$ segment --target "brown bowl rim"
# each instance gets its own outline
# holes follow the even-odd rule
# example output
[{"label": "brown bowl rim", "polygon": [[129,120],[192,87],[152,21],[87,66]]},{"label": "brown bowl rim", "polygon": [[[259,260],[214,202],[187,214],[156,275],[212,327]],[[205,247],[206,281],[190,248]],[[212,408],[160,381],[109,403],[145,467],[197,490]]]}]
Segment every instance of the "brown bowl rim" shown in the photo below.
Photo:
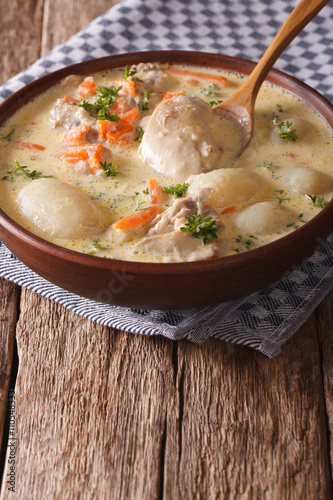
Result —
[{"label": "brown bowl rim", "polygon": [[[222,265],[227,266],[237,261],[248,262],[265,257],[271,248],[279,245],[287,247],[301,238],[302,234],[317,226],[321,219],[327,219],[329,213],[333,213],[333,199],[329,204],[304,225],[288,234],[274,241],[253,249],[233,255],[224,256],[216,259],[174,263],[153,263],[108,259],[71,250],[45,240],[22,227],[12,219],[0,208],[0,223],[5,229],[9,229],[24,242],[29,242],[41,249],[66,260],[74,259],[77,263],[94,268],[101,268],[109,270],[124,270],[129,272],[160,274],[162,269],[169,274],[189,274],[197,269],[210,271]],[[139,62],[167,62],[171,64],[187,64],[184,60],[188,56],[190,65],[194,65],[218,68],[243,75],[248,75],[256,65],[255,61],[221,54],[176,50],[158,50],[117,54],[100,58],[87,60],[67,66],[45,75],[29,83],[5,99],[0,105],[0,115],[5,109],[5,120],[1,115],[0,120],[0,127],[21,107],[27,103],[27,94],[30,99],[37,96],[70,74],[84,75]],[[307,103],[324,118],[333,129],[333,106],[328,99],[305,83],[286,73],[276,69],[272,69],[267,76],[266,81],[281,87]],[[321,238],[317,238],[318,247],[324,242]],[[312,103],[307,101],[303,96],[310,96]]]}]

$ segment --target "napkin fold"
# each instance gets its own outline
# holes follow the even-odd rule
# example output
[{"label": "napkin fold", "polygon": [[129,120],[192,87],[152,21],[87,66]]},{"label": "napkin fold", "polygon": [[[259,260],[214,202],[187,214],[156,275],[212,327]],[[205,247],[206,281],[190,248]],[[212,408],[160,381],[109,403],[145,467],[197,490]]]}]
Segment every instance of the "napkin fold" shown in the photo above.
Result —
[{"label": "napkin fold", "polygon": [[[273,285],[244,298],[205,308],[163,311],[155,310],[138,310],[104,304],[88,300],[61,289],[41,278],[23,264],[0,242],[0,275],[63,305],[81,316],[107,326],[143,335],[162,335],[173,340],[184,339],[199,343],[210,337],[251,347],[270,357],[276,356],[281,350],[283,343],[295,333],[333,286],[333,233],[313,256],[287,276]],[[114,54],[145,50],[176,49],[213,52],[254,60],[258,60],[288,15],[298,2],[286,0],[130,0],[125,0],[95,20],[79,33],[0,87],[0,102],[33,79],[73,63]],[[326,6],[291,44],[277,62],[275,67],[292,75],[313,87],[329,99],[333,101],[333,4]]]}]

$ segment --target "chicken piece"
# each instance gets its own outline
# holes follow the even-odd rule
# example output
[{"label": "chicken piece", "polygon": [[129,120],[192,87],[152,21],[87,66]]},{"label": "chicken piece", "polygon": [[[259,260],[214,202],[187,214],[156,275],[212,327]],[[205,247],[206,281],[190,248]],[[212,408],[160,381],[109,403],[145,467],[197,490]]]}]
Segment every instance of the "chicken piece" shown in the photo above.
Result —
[{"label": "chicken piece", "polygon": [[144,84],[144,88],[150,92],[159,92],[163,87],[164,83],[168,80],[168,74],[160,70],[159,66],[155,64],[149,63],[139,63],[138,65],[134,65],[129,69],[132,71],[136,71],[135,78],[137,78]]},{"label": "chicken piece", "polygon": [[180,95],[166,100],[160,103],[154,111],[149,121],[139,149],[139,155],[145,162],[158,172],[168,177],[181,181],[186,180],[190,175],[203,173],[214,169],[220,156],[220,151],[210,127],[214,119],[211,107],[200,98]]},{"label": "chicken piece", "polygon": [[211,194],[212,190],[207,188],[203,188],[189,196],[179,199],[173,203],[174,204],[161,214],[157,215],[152,222],[148,235],[156,235],[168,233],[178,229],[186,224],[189,215],[194,214],[199,215],[203,218],[209,216],[216,220],[218,219],[218,215],[215,209],[209,205],[205,205]]},{"label": "chicken piece", "polygon": [[188,233],[184,233],[180,229],[169,233],[147,237],[136,245],[136,251],[139,250],[151,255],[163,257],[163,262],[187,262],[222,257],[226,252],[229,246],[227,240],[218,239],[210,241],[206,246],[198,239],[191,237]]},{"label": "chicken piece", "polygon": [[55,106],[51,109],[49,115],[49,119],[54,125],[54,127],[61,127],[65,130],[73,129],[81,125],[86,125],[92,129],[95,134],[96,128],[96,121],[83,107],[75,105],[76,104],[66,102],[64,99],[58,99]]},{"label": "chicken piece", "polygon": [[180,228],[185,226],[188,217],[192,214],[201,215],[202,218],[209,216],[217,221],[217,226],[219,231],[223,230],[224,226],[218,219],[218,215],[213,207],[205,204],[211,193],[211,189],[202,189],[192,195],[182,199],[177,200],[174,204],[163,213],[157,216],[150,225],[152,226],[146,236],[135,245],[135,251],[144,252],[157,256],[163,256],[163,261],[178,262],[200,260],[219,257],[225,254],[228,248],[229,244],[227,240],[220,238],[210,240],[205,246],[200,239],[194,238],[189,234],[182,231]]}]

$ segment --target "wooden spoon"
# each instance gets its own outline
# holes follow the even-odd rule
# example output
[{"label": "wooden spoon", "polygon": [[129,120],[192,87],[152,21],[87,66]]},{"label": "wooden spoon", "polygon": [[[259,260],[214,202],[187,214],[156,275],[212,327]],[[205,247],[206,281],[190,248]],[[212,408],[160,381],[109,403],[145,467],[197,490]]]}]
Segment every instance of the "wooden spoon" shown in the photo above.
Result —
[{"label": "wooden spoon", "polygon": [[253,71],[242,86],[233,94],[227,99],[213,108],[213,112],[228,119],[236,120],[242,126],[244,139],[242,146],[237,155],[238,156],[244,151],[252,136],[254,116],[254,106],[258,92],[265,78],[275,62],[282,53],[291,42],[310,21],[330,0],[302,0],[291,13],[280,29]]}]

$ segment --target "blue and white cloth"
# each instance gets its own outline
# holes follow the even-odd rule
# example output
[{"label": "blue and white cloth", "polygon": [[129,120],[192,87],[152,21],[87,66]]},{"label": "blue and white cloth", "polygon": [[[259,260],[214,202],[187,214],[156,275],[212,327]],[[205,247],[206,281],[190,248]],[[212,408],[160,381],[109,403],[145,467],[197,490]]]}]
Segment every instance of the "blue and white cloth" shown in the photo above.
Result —
[{"label": "blue and white cloth", "polygon": [[[288,15],[297,4],[295,0],[125,0],[91,23],[79,33],[0,87],[0,102],[34,79],[73,63],[114,54],[145,50],[178,49],[219,53],[258,61]],[[173,340],[186,339],[196,342],[201,342],[211,337],[254,348],[272,358],[280,352],[282,344],[295,333],[333,286],[333,233],[310,259],[285,278],[271,286],[244,298],[215,306],[195,309],[165,311],[153,310],[137,310],[107,305],[82,298],[59,288],[41,278],[16,259],[0,241],[0,275],[59,303],[86,318],[107,326],[139,334],[152,335],[163,335]],[[276,63],[274,67],[290,74],[313,87],[329,99],[333,101],[333,3],[326,6],[292,43]]]}]

